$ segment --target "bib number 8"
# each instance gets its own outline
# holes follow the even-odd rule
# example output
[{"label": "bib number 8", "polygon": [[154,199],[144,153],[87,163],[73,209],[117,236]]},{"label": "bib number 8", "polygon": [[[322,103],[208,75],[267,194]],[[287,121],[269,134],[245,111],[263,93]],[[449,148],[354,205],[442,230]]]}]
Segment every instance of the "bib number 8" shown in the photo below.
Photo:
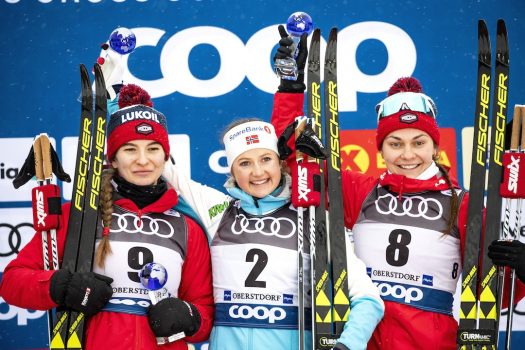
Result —
[{"label": "bib number 8", "polygon": [[408,260],[409,254],[409,250],[408,246],[411,241],[411,235],[409,231],[402,229],[395,229],[390,233],[389,237],[389,241],[390,245],[387,246],[386,251],[386,262],[392,266],[402,266],[406,264]]}]

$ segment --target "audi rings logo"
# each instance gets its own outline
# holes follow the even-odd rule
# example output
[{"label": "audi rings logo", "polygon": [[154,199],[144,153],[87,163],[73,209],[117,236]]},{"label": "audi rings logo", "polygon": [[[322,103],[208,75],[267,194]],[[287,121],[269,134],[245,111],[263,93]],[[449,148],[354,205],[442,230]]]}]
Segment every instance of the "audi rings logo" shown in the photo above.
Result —
[{"label": "audi rings logo", "polygon": [[[1,249],[0,250],[0,257],[8,257],[12,255],[18,254],[21,247],[22,241],[22,236],[19,228],[25,227],[29,227],[32,231],[33,225],[29,223],[21,223],[17,225],[14,225],[6,223],[0,223],[0,232],[4,230],[1,228],[6,228],[10,231],[7,235],[3,234],[0,234],[0,237],[7,237],[7,244],[0,244]],[[9,247],[7,251],[5,247]]]},{"label": "audi rings logo", "polygon": [[246,305],[238,306],[240,305],[234,305],[230,307],[229,312],[230,317],[236,319],[241,318],[246,319],[255,318],[259,320],[267,320],[271,325],[277,321],[283,320],[286,316],[286,311],[279,307],[273,307],[269,309],[263,306],[259,306],[253,307]]},{"label": "audi rings logo", "polygon": [[[231,227],[232,233],[236,235],[240,235],[244,233],[258,233],[267,236],[275,236],[284,239],[289,238],[295,234],[296,230],[295,222],[289,218],[281,217],[279,218],[271,217],[249,218],[242,214],[237,214],[235,220]],[[283,225],[287,223],[290,225]],[[286,227],[286,230],[282,229]]]},{"label": "audi rings logo", "polygon": [[[441,218],[443,213],[443,208],[440,202],[433,198],[426,198],[419,196],[411,196],[407,197],[403,196],[401,202],[393,195],[389,193],[381,196],[375,201],[376,208],[379,213],[387,215],[392,214],[396,216],[408,216],[414,218],[422,217],[428,220],[437,220]],[[383,202],[388,201],[388,211],[383,210],[379,204],[381,200]]]},{"label": "audi rings logo", "polygon": [[147,216],[142,216],[139,220],[139,217],[132,213],[126,213],[122,214],[114,213],[112,215],[117,218],[116,223],[117,223],[118,229],[111,228],[112,233],[124,232],[129,233],[140,233],[148,235],[156,235],[162,238],[171,238],[174,233],[174,228],[168,221],[158,218],[154,218]]}]

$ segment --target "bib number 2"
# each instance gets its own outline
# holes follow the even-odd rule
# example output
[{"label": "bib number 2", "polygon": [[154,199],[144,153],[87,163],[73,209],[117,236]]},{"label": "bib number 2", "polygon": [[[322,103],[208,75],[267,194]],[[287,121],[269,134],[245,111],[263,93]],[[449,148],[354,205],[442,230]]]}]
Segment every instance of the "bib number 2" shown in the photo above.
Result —
[{"label": "bib number 2", "polygon": [[247,253],[246,258],[246,262],[255,262],[255,263],[251,271],[248,275],[245,281],[245,287],[251,287],[266,288],[266,281],[261,281],[257,280],[257,279],[266,266],[268,262],[268,256],[264,250],[258,249],[250,249]]}]

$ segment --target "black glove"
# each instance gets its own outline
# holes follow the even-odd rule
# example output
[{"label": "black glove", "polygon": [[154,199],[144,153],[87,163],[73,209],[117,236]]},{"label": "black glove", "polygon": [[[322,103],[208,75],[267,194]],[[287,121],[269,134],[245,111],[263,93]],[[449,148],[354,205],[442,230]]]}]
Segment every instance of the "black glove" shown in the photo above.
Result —
[{"label": "black glove", "polygon": [[494,240],[488,248],[488,255],[492,260],[495,265],[504,266],[508,266],[515,269],[516,274],[521,281],[525,283],[525,244],[524,244],[517,240],[509,241]]},{"label": "black glove", "polygon": [[156,304],[151,306],[148,311],[148,319],[151,328],[156,337],[168,337],[177,333],[184,332],[186,336],[190,336],[196,333],[200,327],[201,321],[200,314],[195,306],[178,298],[170,297],[160,301]]},{"label": "black glove", "polygon": [[348,348],[344,345],[340,343],[338,343],[331,349],[334,350],[349,350],[349,348]]},{"label": "black glove", "polygon": [[[298,93],[302,93],[305,91],[306,87],[304,83],[304,70],[308,54],[307,41],[307,33],[303,33],[300,39],[298,47],[299,52],[296,61],[298,72],[297,80],[280,79],[280,84],[278,88],[278,92]],[[283,25],[279,25],[278,29],[281,39],[279,42],[279,47],[274,57],[274,62],[278,59],[291,58],[293,53],[290,46],[293,44],[293,40],[290,38]]]},{"label": "black glove", "polygon": [[61,269],[53,274],[50,283],[50,296],[56,304],[84,313],[86,317],[90,317],[100,311],[108,301],[112,295],[113,291],[110,285],[114,279],[92,272],[78,272],[72,273],[65,269]]}]

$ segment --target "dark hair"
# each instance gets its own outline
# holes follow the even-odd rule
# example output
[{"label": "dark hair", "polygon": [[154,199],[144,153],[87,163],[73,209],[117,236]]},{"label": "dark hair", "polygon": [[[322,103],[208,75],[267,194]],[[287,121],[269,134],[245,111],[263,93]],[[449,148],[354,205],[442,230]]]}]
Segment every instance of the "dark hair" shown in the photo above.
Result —
[{"label": "dark hair", "polygon": [[439,156],[435,156],[434,160],[438,168],[442,174],[448,186],[451,191],[451,197],[450,214],[449,219],[447,223],[447,228],[444,234],[451,234],[452,230],[454,226],[457,221],[459,210],[459,199],[455,189],[449,176],[448,171],[445,167],[438,162]]},{"label": "dark hair", "polygon": [[99,205],[100,207],[101,215],[103,226],[103,233],[101,241],[95,253],[95,264],[104,269],[106,255],[112,253],[109,238],[113,208],[113,186],[111,182],[116,169],[110,168],[104,170],[102,174],[101,186],[100,201]]}]

